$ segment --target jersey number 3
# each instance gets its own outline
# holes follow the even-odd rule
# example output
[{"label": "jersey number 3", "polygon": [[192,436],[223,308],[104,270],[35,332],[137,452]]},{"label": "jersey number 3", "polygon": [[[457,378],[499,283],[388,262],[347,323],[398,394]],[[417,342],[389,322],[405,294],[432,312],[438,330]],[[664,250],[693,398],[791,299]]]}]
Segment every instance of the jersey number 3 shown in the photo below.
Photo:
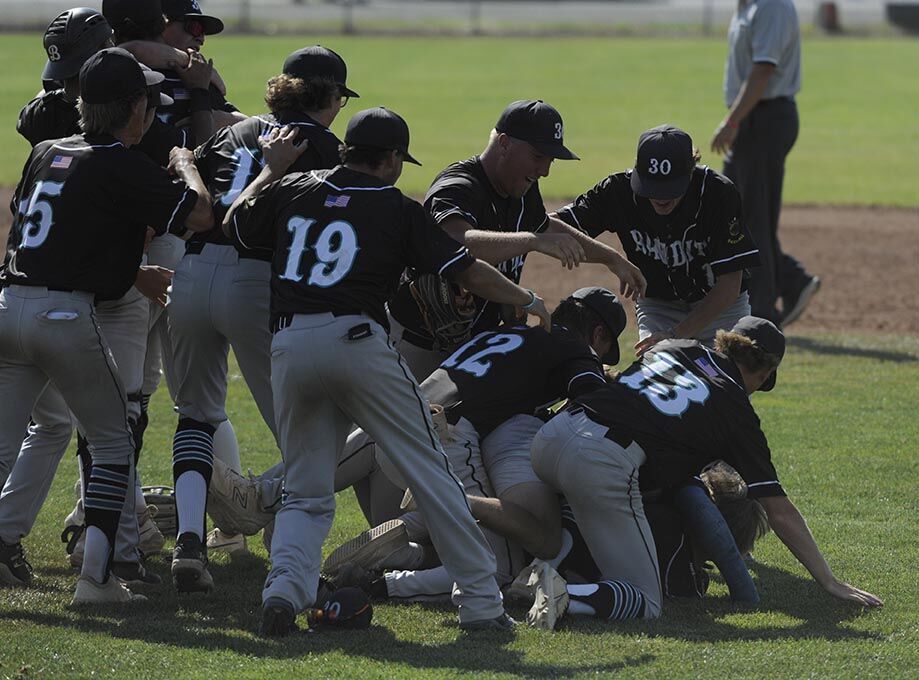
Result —
[{"label": "jersey number 3", "polygon": [[285,280],[297,282],[302,281],[303,275],[300,270],[302,257],[310,249],[315,251],[316,262],[310,269],[307,284],[325,288],[333,286],[348,274],[359,249],[355,230],[350,223],[340,220],[329,223],[321,232],[312,247],[307,244],[308,234],[312,226],[316,223],[316,219],[306,219],[298,216],[290,219],[286,228],[292,235],[285,269],[279,278]]},{"label": "jersey number 3", "polygon": [[710,395],[710,390],[705,382],[682,366],[675,358],[665,352],[658,352],[649,364],[640,363],[636,372],[621,376],[619,382],[645,396],[658,411],[669,416],[680,416],[688,409],[691,403],[704,403]]}]

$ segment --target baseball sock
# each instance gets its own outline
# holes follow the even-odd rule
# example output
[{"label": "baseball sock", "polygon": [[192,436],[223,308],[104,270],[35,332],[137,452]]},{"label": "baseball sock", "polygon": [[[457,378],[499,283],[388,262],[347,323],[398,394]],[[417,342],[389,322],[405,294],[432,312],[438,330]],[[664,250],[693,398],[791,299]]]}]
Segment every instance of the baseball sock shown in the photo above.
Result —
[{"label": "baseball sock", "polygon": [[562,540],[562,545],[560,550],[557,555],[550,560],[545,560],[553,569],[558,570],[561,563],[570,553],[573,547],[573,539],[572,535],[568,529],[562,528],[561,534]]},{"label": "baseball sock", "polygon": [[216,429],[211,425],[188,418],[183,418],[179,421],[173,444],[173,474],[176,492],[177,526],[178,536],[189,531],[204,540],[205,516],[207,493],[213,466],[213,436]]},{"label": "baseball sock", "polygon": [[570,600],[569,605],[569,613],[575,615],[588,615],[606,619],[622,620],[641,617],[644,612],[645,602],[643,593],[631,584],[621,581],[608,580],[593,584],[569,584],[567,588]]},{"label": "baseball sock", "polygon": [[130,465],[100,464],[92,466],[86,486],[84,504],[87,529],[82,573],[99,582],[106,580],[119,520],[131,480]]},{"label": "baseball sock", "polygon": [[233,470],[242,474],[242,469],[238,443],[232,423],[228,419],[218,424],[213,437],[213,455]]}]

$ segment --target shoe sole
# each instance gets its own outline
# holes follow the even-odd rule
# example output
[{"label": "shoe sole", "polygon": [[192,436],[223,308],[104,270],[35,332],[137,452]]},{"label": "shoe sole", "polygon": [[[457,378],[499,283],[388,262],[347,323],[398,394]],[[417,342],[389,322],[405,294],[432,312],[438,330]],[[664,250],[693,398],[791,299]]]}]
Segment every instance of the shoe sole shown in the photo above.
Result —
[{"label": "shoe sole", "polygon": [[364,532],[340,546],[330,554],[323,564],[323,573],[333,577],[346,562],[354,563],[368,570],[373,569],[375,564],[383,558],[395,551],[400,545],[408,542],[407,530],[403,521],[396,518]]},{"label": "shoe sole", "polygon": [[213,578],[199,560],[189,559],[181,559],[173,560],[171,571],[175,588],[179,593],[193,593],[197,592],[210,593],[213,589]]},{"label": "shoe sole", "polygon": [[28,587],[31,582],[23,581],[15,576],[6,564],[0,563],[0,586],[5,587]]},{"label": "shoe sole", "polygon": [[569,604],[569,597],[567,592],[566,583],[555,571],[546,565],[542,573],[534,572],[537,578],[534,588],[534,603],[527,615],[527,621],[530,626],[548,630],[554,630],[558,621],[567,611]]},{"label": "shoe sole", "polygon": [[821,283],[819,277],[813,277],[800,294],[796,303],[788,313],[784,315],[781,322],[784,327],[795,322],[803,313],[813,297],[819,290]]}]

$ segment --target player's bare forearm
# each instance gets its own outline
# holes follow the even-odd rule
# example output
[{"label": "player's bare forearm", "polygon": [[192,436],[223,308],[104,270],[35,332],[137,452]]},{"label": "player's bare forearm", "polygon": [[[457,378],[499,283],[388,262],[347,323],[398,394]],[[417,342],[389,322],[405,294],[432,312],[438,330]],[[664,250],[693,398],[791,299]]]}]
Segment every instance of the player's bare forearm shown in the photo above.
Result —
[{"label": "player's bare forearm", "polygon": [[140,40],[133,40],[120,44],[119,47],[132,53],[138,61],[152,69],[161,69],[172,68],[171,64],[178,64],[184,67],[189,62],[190,58],[188,53],[164,43]]},{"label": "player's bare forearm", "polygon": [[539,318],[543,327],[547,330],[551,330],[551,321],[542,299],[533,292],[514,283],[489,264],[478,259],[472,265],[453,277],[455,281],[473,293],[488,300],[501,304],[507,304],[522,308],[529,314]]},{"label": "player's bare forearm", "polygon": [[729,111],[728,117],[735,125],[743,121],[761,99],[769,81],[775,70],[775,65],[767,62],[755,63],[747,79],[742,85]]},{"label": "player's bare forearm", "polygon": [[504,233],[473,229],[468,229],[463,235],[463,241],[473,256],[490,264],[496,265],[502,262],[528,253],[535,249],[536,235],[530,232]]},{"label": "player's bare forearm", "polygon": [[214,218],[210,193],[203,181],[194,162],[194,155],[190,150],[174,147],[170,153],[169,170],[171,174],[180,178],[196,195],[196,203],[185,222],[185,227],[191,231],[200,232],[210,230],[214,225]]},{"label": "player's bare forearm", "polygon": [[549,536],[543,523],[534,515],[519,505],[499,499],[473,496],[467,496],[473,517],[490,530],[516,543],[533,556],[542,559],[551,559],[557,555],[561,546],[560,537]]},{"label": "player's bare forearm", "polygon": [[796,558],[811,574],[818,583],[825,588],[836,579],[819,549],[803,517],[791,501],[782,495],[757,499],[766,510],[771,528]]},{"label": "player's bare forearm", "polygon": [[707,327],[726,309],[739,297],[742,280],[742,271],[722,275],[717,278],[715,284],[709,292],[689,313],[686,318],[674,328],[674,335],[679,338],[692,338]]},{"label": "player's bare forearm", "polygon": [[229,227],[232,222],[234,214],[240,205],[241,205],[250,198],[258,194],[260,190],[283,175],[278,175],[270,166],[266,165],[255,179],[238,195],[225,214],[221,227],[225,235],[230,236]]},{"label": "player's bare forearm", "polygon": [[594,263],[609,265],[618,261],[622,256],[617,250],[591,237],[559,219],[556,213],[549,215],[549,224],[546,232],[568,234],[580,244],[586,257],[585,262]]}]

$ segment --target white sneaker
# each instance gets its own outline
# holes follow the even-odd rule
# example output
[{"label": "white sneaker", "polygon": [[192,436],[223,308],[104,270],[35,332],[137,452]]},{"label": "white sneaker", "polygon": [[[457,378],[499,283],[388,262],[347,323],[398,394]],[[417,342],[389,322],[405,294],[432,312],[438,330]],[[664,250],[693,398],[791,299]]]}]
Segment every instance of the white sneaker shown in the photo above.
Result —
[{"label": "white sneaker", "polygon": [[216,528],[207,534],[206,544],[208,551],[214,551],[225,552],[231,555],[243,554],[248,552],[246,537],[241,534],[230,534],[226,533],[219,528]]},{"label": "white sneaker", "polygon": [[354,563],[369,571],[382,568],[390,556],[408,546],[409,542],[406,526],[402,520],[394,519],[363,532],[340,546],[327,557],[322,568],[322,573],[333,579],[335,575],[345,563]]},{"label": "white sneaker", "polygon": [[133,593],[120,581],[111,575],[105,583],[98,583],[89,576],[81,575],[78,580],[71,605],[141,602],[148,599],[142,595]]},{"label": "white sneaker", "polygon": [[147,506],[143,512],[138,515],[138,525],[139,539],[138,548],[145,557],[148,556],[158,554],[163,550],[165,543],[165,539],[153,519],[157,510],[156,506]]},{"label": "white sneaker", "polygon": [[270,521],[274,518],[274,514],[263,511],[261,507],[260,485],[256,477],[244,477],[217,458],[213,459],[213,469],[208,496],[208,513],[216,525],[226,532],[253,535],[257,533]]},{"label": "white sneaker", "polygon": [[569,598],[566,581],[547,562],[539,562],[537,568],[532,571],[529,578],[529,585],[535,602],[527,614],[527,621],[530,626],[553,631],[558,621],[567,611],[569,604]]},{"label": "white sneaker", "polygon": [[529,585],[531,574],[538,569],[540,560],[534,559],[528,566],[521,571],[511,584],[505,591],[505,598],[512,601],[518,601],[531,603],[533,600],[533,593]]}]

